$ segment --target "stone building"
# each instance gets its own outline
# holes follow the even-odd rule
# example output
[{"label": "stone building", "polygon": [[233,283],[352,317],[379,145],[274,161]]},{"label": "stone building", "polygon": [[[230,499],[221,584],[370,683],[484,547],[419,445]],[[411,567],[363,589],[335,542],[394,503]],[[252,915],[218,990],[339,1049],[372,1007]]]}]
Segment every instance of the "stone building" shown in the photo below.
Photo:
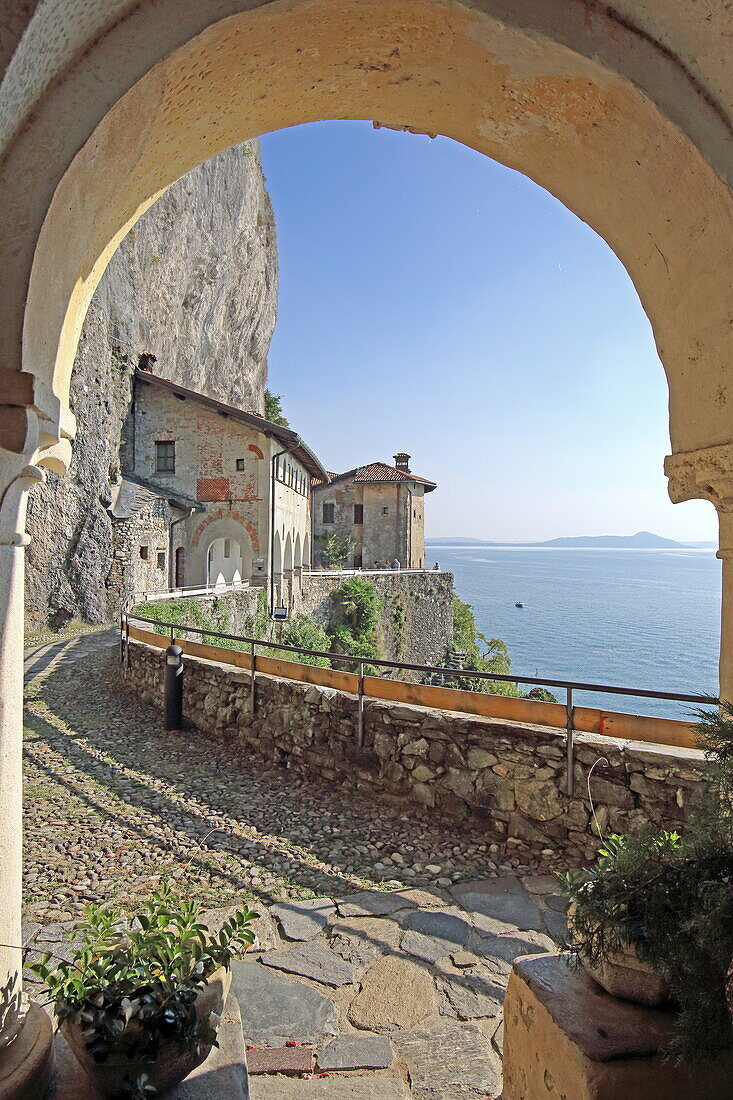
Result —
[{"label": "stone building", "polygon": [[354,542],[353,560],[347,564],[357,568],[371,568],[376,564],[397,560],[403,568],[421,569],[425,567],[424,496],[436,488],[437,484],[410,472],[410,454],[399,453],[394,456],[394,466],[378,462],[356,468],[340,475],[330,474],[330,480],[316,482],[313,487],[314,520],[313,525],[315,563],[324,566],[323,548],[326,540],[333,532],[349,538]]},{"label": "stone building", "polygon": [[126,426],[122,454],[123,475],[111,509],[115,524],[115,548],[111,582],[131,592],[138,584],[147,590],[244,582],[269,588],[273,599],[289,601],[293,578],[311,565],[311,479],[327,477],[319,461],[296,432],[181,386],[155,374],[139,370],[135,373],[133,402]]}]

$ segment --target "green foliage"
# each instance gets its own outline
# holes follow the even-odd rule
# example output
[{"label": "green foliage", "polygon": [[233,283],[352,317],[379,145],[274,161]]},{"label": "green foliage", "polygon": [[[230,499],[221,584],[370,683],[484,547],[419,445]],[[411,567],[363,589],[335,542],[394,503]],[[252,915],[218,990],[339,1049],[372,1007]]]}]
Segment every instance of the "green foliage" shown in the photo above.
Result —
[{"label": "green foliage", "polygon": [[[298,613],[286,623],[282,638],[283,644],[327,652],[331,649],[331,640],[322,627],[307,616]],[[280,656],[287,660],[292,660],[318,667],[331,668],[331,663],[328,658],[311,656],[304,654],[294,654],[287,651],[270,651],[271,656]]]},{"label": "green foliage", "polygon": [[[377,627],[379,619],[380,605],[373,583],[357,577],[348,580],[332,593],[331,598],[332,613],[331,620],[333,625],[330,631],[332,645],[334,652],[369,659],[377,659],[381,656],[377,638]],[[368,673],[377,672],[376,668],[368,667]]]},{"label": "green foliage", "polygon": [[206,603],[191,596],[185,598],[147,602],[135,607],[132,612],[154,620],[158,623],[171,623],[178,626],[188,625],[217,633],[192,634],[190,639],[210,644],[225,644],[230,647],[230,642],[224,643],[218,637],[218,633],[230,633],[230,613],[226,601],[217,597]]},{"label": "green foliage", "polygon": [[317,536],[323,544],[321,554],[323,561],[327,568],[336,569],[341,569],[349,562],[354,552],[356,544],[352,537],[334,532],[328,535]]},{"label": "green foliage", "polygon": [[647,829],[634,836],[610,836],[601,850],[593,870],[560,876],[572,907],[573,942],[569,946],[578,958],[596,966],[630,944],[664,978],[679,1009],[671,1052],[691,1060],[709,1055],[732,1044],[731,1023],[725,995],[726,977],[733,953],[733,849],[717,832],[683,840],[676,832],[653,833]]},{"label": "green foliage", "polygon": [[270,390],[266,390],[264,395],[265,399],[265,418],[272,423],[286,428],[290,427],[289,422],[283,413],[281,403],[281,396],[273,394]]},{"label": "green foliage", "polygon": [[[86,1047],[96,1063],[104,1063],[112,1051],[125,1053],[130,1060],[149,1065],[154,1064],[164,1044],[176,1043],[181,1050],[215,1043],[217,1019],[196,1019],[195,998],[217,968],[229,968],[233,958],[243,953],[255,939],[250,924],[259,915],[244,908],[231,915],[217,934],[200,922],[197,902],[180,899],[166,886],[146,902],[131,927],[108,906],[88,906],[86,922],[77,924],[74,951],[70,962],[45,953],[40,961],[27,966],[46,985],[60,1024],[67,1020],[82,1029]],[[135,1077],[129,1073],[125,1085],[128,1095],[141,1098],[155,1094],[143,1075]]]}]

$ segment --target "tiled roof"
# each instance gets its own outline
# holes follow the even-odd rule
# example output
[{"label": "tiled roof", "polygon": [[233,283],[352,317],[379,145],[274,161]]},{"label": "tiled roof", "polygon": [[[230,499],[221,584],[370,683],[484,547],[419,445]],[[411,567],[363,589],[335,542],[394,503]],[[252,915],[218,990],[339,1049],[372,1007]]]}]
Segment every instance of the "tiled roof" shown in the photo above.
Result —
[{"label": "tiled roof", "polygon": [[415,482],[425,485],[425,491],[429,492],[437,488],[436,483],[429,480],[381,462],[377,462],[356,468],[341,474],[329,474],[330,482],[352,479],[355,483],[392,483]]},{"label": "tiled roof", "polygon": [[320,478],[327,473],[315,455],[298,434],[292,430],[273,423],[256,413],[247,412],[181,386],[157,374],[137,369],[134,378],[143,385],[153,385],[210,408],[225,416],[246,424],[265,434],[278,440],[299,460],[312,477]]}]

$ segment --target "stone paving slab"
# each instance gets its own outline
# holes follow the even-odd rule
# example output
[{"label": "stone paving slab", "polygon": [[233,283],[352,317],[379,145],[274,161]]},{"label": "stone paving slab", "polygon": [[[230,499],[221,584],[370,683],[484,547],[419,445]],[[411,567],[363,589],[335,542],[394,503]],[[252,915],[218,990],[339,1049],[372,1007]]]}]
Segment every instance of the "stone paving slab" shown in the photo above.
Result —
[{"label": "stone paving slab", "polygon": [[397,948],[402,929],[395,920],[373,917],[340,919],[330,926],[329,930],[331,947],[344,959],[356,966],[367,966],[379,956]]},{"label": "stone paving slab", "polygon": [[544,925],[540,908],[525,891],[513,891],[501,892],[468,890],[460,894],[459,903],[470,912],[480,914],[513,926],[522,931],[529,930],[544,931]]},{"label": "stone paving slab", "polygon": [[510,966],[517,957],[542,953],[554,950],[555,945],[549,937],[542,933],[528,932],[520,935],[490,935],[479,938],[474,945],[474,952],[481,957],[493,958],[501,960]]},{"label": "stone paving slab", "polygon": [[478,968],[474,971],[458,973],[445,971],[435,979],[440,998],[440,1014],[467,1021],[473,1019],[501,1016],[505,989],[503,985],[497,983],[489,973],[482,973]]},{"label": "stone paving slab", "polygon": [[246,1056],[249,1075],[266,1074],[286,1074],[297,1075],[313,1072],[315,1064],[314,1054],[312,1048],[299,1046],[248,1048]]},{"label": "stone paving slab", "polygon": [[408,1065],[412,1096],[417,1100],[484,1100],[497,1096],[501,1088],[501,1083],[497,1057],[488,1041],[476,1025],[469,1024],[447,1024],[441,1027],[420,1029],[395,1036],[394,1042],[400,1055]]},{"label": "stone paving slab", "polygon": [[299,975],[336,988],[353,983],[355,979],[354,967],[320,941],[297,946],[288,950],[268,953],[261,960],[264,965],[289,973]]},{"label": "stone paving slab", "polygon": [[407,929],[400,942],[401,950],[427,962],[435,962],[456,950],[465,946],[471,934],[471,923],[460,909],[449,909],[428,911],[420,910],[410,914],[407,924]]},{"label": "stone paving slab", "polygon": [[304,900],[296,900],[280,903],[271,908],[270,913],[278,922],[285,936],[290,940],[301,941],[309,940],[320,933],[326,926],[330,917],[335,913],[335,905],[328,897]]},{"label": "stone paving slab", "polygon": [[320,1043],[339,1032],[336,1008],[331,1000],[302,983],[293,981],[258,964],[235,961],[232,966],[232,989],[240,1004],[244,1037],[247,1045],[264,1046],[281,1046],[292,1040],[302,1043]]},{"label": "stone paving slab", "polygon": [[378,891],[374,890],[357,893],[336,902],[339,916],[347,917],[387,916],[408,908],[417,908],[421,903],[417,896],[423,891]]},{"label": "stone paving slab", "polygon": [[318,1066],[320,1071],[366,1069],[388,1069],[394,1060],[394,1051],[388,1038],[380,1036],[366,1036],[358,1034],[349,1034],[336,1037],[319,1051],[317,1056]]},{"label": "stone paving slab", "polygon": [[381,1033],[390,1033],[399,1029],[411,1029],[438,1010],[438,999],[433,976],[426,968],[398,956],[386,956],[379,959],[370,969],[363,980],[361,989],[350,1005],[348,1012],[350,1021],[360,1029]]},{"label": "stone paving slab", "polygon": [[306,1080],[293,1080],[279,1077],[273,1078],[254,1078],[251,1083],[251,1100],[402,1100],[410,1095],[402,1081],[395,1078],[356,1077],[351,1076]]}]

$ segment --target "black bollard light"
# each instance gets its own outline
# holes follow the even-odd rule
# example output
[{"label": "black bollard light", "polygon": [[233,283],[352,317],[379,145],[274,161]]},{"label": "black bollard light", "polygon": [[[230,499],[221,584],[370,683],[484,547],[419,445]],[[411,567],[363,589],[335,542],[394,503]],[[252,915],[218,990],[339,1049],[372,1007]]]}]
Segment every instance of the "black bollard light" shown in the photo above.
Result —
[{"label": "black bollard light", "polygon": [[184,670],[181,647],[172,643],[165,651],[166,658],[164,704],[164,730],[169,731],[177,731],[182,728],[183,718],[183,674]]}]

